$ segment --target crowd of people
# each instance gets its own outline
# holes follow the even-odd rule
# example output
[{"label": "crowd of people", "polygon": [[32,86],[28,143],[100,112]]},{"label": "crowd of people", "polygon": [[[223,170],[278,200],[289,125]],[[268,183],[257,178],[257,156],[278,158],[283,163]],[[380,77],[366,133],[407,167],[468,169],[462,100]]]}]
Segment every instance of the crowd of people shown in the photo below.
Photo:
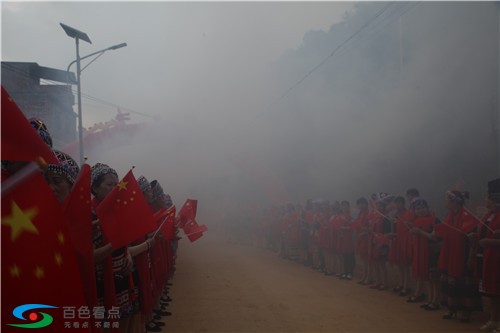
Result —
[{"label": "crowd of people", "polygon": [[[92,224],[92,235],[87,238],[92,242],[93,253],[91,257],[92,265],[84,265],[86,261],[79,261],[80,269],[87,272],[90,270],[95,276],[95,289],[85,287],[85,300],[96,299],[96,306],[103,308],[107,311],[112,308],[118,309],[118,325],[108,328],[98,324],[90,328],[92,332],[108,331],[119,331],[124,333],[159,332],[165,324],[162,318],[172,315],[166,308],[172,300],[168,293],[174,274],[178,237],[175,231],[175,237],[168,239],[160,233],[149,233],[136,241],[125,246],[116,248],[105,238],[96,209],[99,205],[119,183],[119,176],[111,166],[101,163],[97,163],[91,167],[90,185],[92,196],[91,204]],[[52,190],[58,202],[63,205],[72,191],[80,171],[80,167],[70,155],[58,150],[53,150],[58,163],[41,165],[38,172],[42,172],[46,181]],[[170,209],[173,205],[170,195],[166,194],[157,179],[150,182],[145,176],[141,176],[136,180],[152,213]],[[2,160],[2,183],[21,171],[29,162],[23,161]],[[48,146],[52,149],[52,139],[46,125],[40,118],[30,118],[30,124]],[[94,292],[94,296],[87,294]]]},{"label": "crowd of people", "polygon": [[[345,280],[353,279],[356,266],[360,274],[357,283],[375,290],[390,290],[405,298],[408,303],[420,303],[423,310],[434,311],[444,307],[447,311],[443,319],[457,319],[461,322],[469,322],[473,312],[487,310],[489,314],[489,321],[479,328],[484,332],[500,332],[500,177],[487,183],[486,214],[480,219],[466,208],[467,192],[453,190],[447,191],[445,196],[446,216],[442,222],[416,188],[408,189],[405,197],[379,193],[357,199],[356,203],[357,213],[353,214],[349,201],[342,201],[308,200],[305,205],[291,204],[265,209],[257,216],[228,216],[225,225],[228,240],[261,246],[275,251],[280,256],[329,275]],[[388,265],[396,268],[398,276],[388,279]],[[389,280],[399,281],[395,286],[389,286]]]}]

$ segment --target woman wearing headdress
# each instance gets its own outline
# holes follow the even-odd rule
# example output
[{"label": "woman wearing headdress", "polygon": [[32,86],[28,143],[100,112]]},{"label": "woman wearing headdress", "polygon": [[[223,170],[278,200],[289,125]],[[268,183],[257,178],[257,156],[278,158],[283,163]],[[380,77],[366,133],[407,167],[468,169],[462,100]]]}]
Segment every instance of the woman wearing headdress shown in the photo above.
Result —
[{"label": "woman wearing headdress", "polygon": [[394,198],[393,196],[385,193],[380,193],[374,197],[375,201],[375,210],[372,219],[371,231],[372,235],[371,240],[371,253],[370,258],[373,265],[373,269],[376,279],[376,283],[370,287],[371,289],[386,290],[387,289],[388,279],[387,264],[386,266],[388,251],[388,238],[385,236],[391,232],[391,222],[387,216],[388,212],[388,204],[392,202]]},{"label": "woman wearing headdress", "polygon": [[[152,261],[150,248],[145,252],[141,253],[134,258],[134,267],[133,271],[139,279],[139,298],[141,302],[142,321],[140,327],[145,327],[147,331],[154,332],[160,332],[165,323],[153,318],[153,296],[151,286],[152,278],[151,265]],[[140,176],[137,181],[147,203],[151,205],[153,201],[153,192],[150,183],[145,176]],[[156,242],[152,241],[151,246],[152,247],[156,246]],[[144,239],[148,240],[149,235],[145,235]],[[135,243],[140,243],[144,240],[139,240]]]},{"label": "woman wearing headdress", "polygon": [[439,298],[440,294],[439,283],[439,278],[436,273],[437,260],[439,257],[439,243],[432,235],[437,224],[441,223],[429,209],[427,201],[421,198],[415,198],[412,202],[412,206],[416,217],[413,223],[413,227],[410,231],[411,236],[410,240],[412,245],[412,274],[416,281],[416,287],[414,293],[407,301],[410,303],[420,302],[425,300],[425,296],[422,291],[426,281],[429,286],[429,295],[428,302],[421,307],[427,310],[435,310],[439,308]]},{"label": "woman wearing headdress", "polygon": [[476,250],[477,274],[480,278],[479,289],[482,294],[489,299],[489,312],[490,316],[489,321],[480,328],[481,331],[491,331],[500,332],[500,177],[488,182],[488,192],[486,202],[486,207],[488,211],[482,220],[482,224],[478,224],[476,235],[477,243]]},{"label": "woman wearing headdress", "polygon": [[[326,212],[322,212],[319,218],[319,231],[318,229],[320,250],[322,255],[323,261],[323,267],[325,275],[333,275],[335,270],[334,265],[335,261],[334,256],[334,250],[335,242],[333,226],[330,220],[330,216],[327,216]],[[335,207],[333,210],[333,214],[335,214]]]},{"label": "woman wearing headdress", "polygon": [[332,258],[333,272],[337,278],[341,278],[343,273],[343,258],[341,252],[341,236],[340,229],[344,222],[343,217],[341,206],[339,202],[335,201],[332,205],[331,212],[332,210],[332,214],[330,218],[330,229],[331,235],[330,237]]},{"label": "woman wearing headdress", "polygon": [[441,249],[438,264],[438,268],[441,274],[442,305],[446,306],[449,312],[442,317],[445,319],[453,319],[460,310],[460,322],[468,322],[473,311],[481,310],[481,299],[478,290],[478,283],[473,278],[473,267],[467,264],[469,257],[470,242],[467,235],[472,232],[477,224],[477,221],[464,209],[465,201],[469,197],[467,192],[453,191],[448,191],[446,194],[446,207],[448,210],[444,223],[436,226],[436,230],[435,235],[442,239]]},{"label": "woman wearing headdress", "polygon": [[418,190],[414,188],[411,188],[406,191],[406,199],[409,204],[409,208],[407,210],[396,215],[395,223],[397,236],[396,237],[396,244],[397,252],[395,260],[397,267],[398,265],[400,276],[400,284],[393,291],[399,291],[399,296],[408,296],[411,291],[409,284],[410,284],[410,268],[412,260],[412,244],[409,231],[411,228],[415,219],[415,213],[411,202],[420,195]]},{"label": "woman wearing headdress", "polygon": [[95,209],[113,189],[117,185],[119,180],[116,171],[107,165],[98,163],[92,167],[91,178],[91,190],[94,197],[92,201],[93,214],[94,218],[93,225],[94,261],[95,259],[96,280],[99,304],[104,305],[108,311],[113,307],[119,307],[119,326],[120,332],[128,333],[131,326],[130,317],[138,311],[138,289],[133,287],[131,283],[130,275],[132,271],[132,257],[126,246],[115,249],[105,239],[99,223],[98,218],[95,214]]},{"label": "woman wearing headdress", "polygon": [[62,204],[70,193],[80,169],[74,159],[65,153],[54,149],[54,153],[59,162],[59,165],[53,164],[48,164],[45,173],[45,178],[53,191],[59,203]]},{"label": "woman wearing headdress", "polygon": [[358,282],[358,284],[368,285],[371,281],[371,277],[369,268],[368,247],[369,241],[368,236],[369,210],[368,202],[366,198],[362,197],[357,199],[356,203],[358,210],[358,214],[357,218],[353,221],[352,225],[355,235],[355,251],[359,258],[362,263],[363,269],[363,273],[362,277]]},{"label": "woman wearing headdress", "polygon": [[51,148],[53,148],[53,145],[52,138],[48,129],[46,125],[42,119],[34,117],[33,117],[29,119],[29,121],[31,125],[37,132],[44,142]]},{"label": "woman wearing headdress", "polygon": [[[164,241],[160,232],[158,235],[158,239],[151,251],[153,281],[152,281],[154,309],[155,314],[153,318],[157,321],[161,319],[161,316],[168,316],[173,313],[163,310],[161,305],[165,305],[172,300],[169,296],[162,294],[167,287],[169,274],[167,262],[168,258],[168,248],[169,244]],[[169,208],[172,206],[172,202],[168,200],[161,185],[156,179],[151,182],[152,198],[150,207],[154,213],[164,208]]]},{"label": "woman wearing headdress", "polygon": [[344,200],[341,203],[341,207],[342,211],[341,216],[341,221],[339,229],[339,252],[342,257],[343,269],[341,279],[351,280],[354,270],[355,266],[354,247],[353,231],[351,223],[352,219],[350,205],[348,201]]},{"label": "woman wearing headdress", "polygon": [[[76,181],[79,172],[79,168],[76,162],[67,154],[57,150],[53,150],[59,164],[48,164],[45,170],[44,175],[47,182],[56,196],[58,202],[62,204],[66,201],[72,190]],[[81,276],[84,289],[84,295],[88,307],[97,306],[97,298],[95,281],[94,260],[91,247],[85,249],[79,248],[75,253]],[[86,235],[77,235],[84,242],[88,245],[90,244],[91,235],[90,232]],[[69,224],[75,221],[69,220]],[[81,232],[80,227],[77,232]],[[86,213],[90,214],[90,211]]]}]

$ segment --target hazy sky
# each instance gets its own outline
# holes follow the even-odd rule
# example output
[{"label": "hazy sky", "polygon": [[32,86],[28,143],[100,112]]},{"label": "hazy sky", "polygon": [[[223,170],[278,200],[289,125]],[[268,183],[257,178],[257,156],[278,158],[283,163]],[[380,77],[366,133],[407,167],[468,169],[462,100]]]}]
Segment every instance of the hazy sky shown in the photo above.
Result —
[{"label": "hazy sky", "polygon": [[[82,73],[82,93],[142,112],[176,118],[179,114],[189,118],[199,114],[215,117],[241,111],[233,101],[251,94],[256,104],[264,105],[275,96],[267,89],[255,90],[265,82],[267,66],[278,59],[286,50],[299,47],[305,33],[310,30],[328,30],[331,25],[339,21],[346,11],[354,7],[352,2],[320,2],[316,3],[294,2],[233,2],[229,3],[193,2],[12,2],[2,2],[2,61],[36,62],[42,66],[64,69],[76,58],[74,41],[66,36],[59,24],[61,22],[87,33],[93,43],[80,42],[80,52],[82,56],[122,42],[129,44],[126,48],[107,52]],[[83,97],[84,126],[114,117],[114,109]],[[133,120],[142,121],[147,119],[133,116]]]},{"label": "hazy sky", "polygon": [[[133,165],[137,166],[136,174],[158,179],[177,202],[188,196],[198,198],[208,205],[226,205],[231,202],[302,200],[308,198],[351,199],[381,191],[403,194],[409,187],[418,187],[437,209],[443,209],[442,194],[460,180],[472,191],[475,204],[481,204],[487,181],[499,174],[499,136],[499,5],[492,2],[396,2],[218,2],[36,2],[2,2],[2,60],[31,62],[64,70],[75,57],[74,41],[59,27],[61,22],[87,33],[92,41],[91,45],[81,41],[81,56],[126,41],[128,47],[105,53],[82,73],[84,126],[114,118],[117,109],[89,99],[87,95],[162,118],[132,142],[109,142],[93,152],[87,150],[90,163],[108,162],[122,175]],[[283,99],[268,109],[268,106],[314,68],[318,69]],[[154,122],[149,118],[132,115],[132,122]],[[336,56],[325,58],[345,42]]]}]

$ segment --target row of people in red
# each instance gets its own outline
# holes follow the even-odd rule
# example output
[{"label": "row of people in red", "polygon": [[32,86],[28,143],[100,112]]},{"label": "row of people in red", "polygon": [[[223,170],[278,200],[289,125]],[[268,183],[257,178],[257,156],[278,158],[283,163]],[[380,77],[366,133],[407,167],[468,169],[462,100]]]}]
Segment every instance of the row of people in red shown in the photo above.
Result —
[{"label": "row of people in red", "polygon": [[[481,331],[494,331],[500,324],[500,178],[489,181],[486,205],[488,212],[482,219],[477,218],[464,207],[469,194],[459,191],[448,191],[445,196],[446,216],[442,223],[416,189],[407,190],[406,199],[382,193],[372,195],[369,200],[362,198],[357,200],[358,215],[353,218],[347,201],[330,205],[326,202],[307,202],[304,208],[290,204],[280,210],[265,212],[258,229],[259,235],[264,235],[266,244],[273,248],[279,236],[279,252],[282,257],[292,259],[330,275],[334,274],[341,278],[351,279],[356,261],[361,262],[361,278],[358,284],[367,285],[373,289],[388,290],[388,274],[387,263],[398,268],[400,283],[392,289],[402,296],[409,296],[408,303],[420,303],[426,301],[421,307],[431,311],[444,306],[450,311],[444,315],[445,319],[459,318],[461,322],[468,322],[472,312],[482,310],[481,293],[490,299],[490,320],[481,327]],[[415,288],[412,294],[410,287],[411,277],[415,282]],[[404,207],[407,199],[410,203],[410,209]],[[423,291],[427,286],[427,298]]]}]

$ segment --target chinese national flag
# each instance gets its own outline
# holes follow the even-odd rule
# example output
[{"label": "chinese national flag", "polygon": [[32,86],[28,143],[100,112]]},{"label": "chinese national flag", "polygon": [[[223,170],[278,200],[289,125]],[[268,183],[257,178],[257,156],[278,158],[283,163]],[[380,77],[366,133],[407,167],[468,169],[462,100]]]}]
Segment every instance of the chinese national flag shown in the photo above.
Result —
[{"label": "chinese national flag", "polygon": [[190,220],[194,220],[196,216],[197,208],[197,200],[189,199],[186,200],[186,201],[179,211],[178,214],[180,221],[180,227],[183,228],[186,223]]},{"label": "chinese national flag", "polygon": [[208,230],[206,226],[204,225],[199,226],[193,218],[186,223],[185,224],[183,228],[185,234],[191,242],[193,242],[202,237],[204,232]]},{"label": "chinese national flag", "polygon": [[156,222],[160,223],[162,222],[164,218],[168,216],[169,209],[165,208],[163,208],[153,213],[153,216]]},{"label": "chinese national flag", "polygon": [[69,235],[75,250],[79,266],[84,287],[85,298],[90,308],[97,306],[97,296],[93,255],[92,236],[91,192],[91,170],[89,164],[84,164],[80,172],[71,192],[64,202],[63,206],[64,214],[68,222]]},{"label": "chinese national flag", "polygon": [[[71,306],[78,308],[85,305],[82,282],[63,212],[52,191],[39,171],[32,172],[27,175],[21,171],[3,182],[1,232],[2,288],[1,296],[2,308],[2,332],[26,332],[26,328],[9,325],[27,324],[38,325],[46,323],[46,319],[53,318],[53,322],[36,330],[40,332],[65,332],[63,308]],[[12,311],[17,307],[26,304],[31,308],[16,316]],[[47,305],[54,308],[40,308],[40,304]],[[81,329],[78,331],[88,331],[88,329]]]},{"label": "chinese national flag", "polygon": [[153,215],[131,170],[127,174],[96,208],[96,212],[101,224],[104,235],[114,248],[120,248],[140,238],[146,234],[157,229],[157,225],[154,220]]},{"label": "chinese national flag", "polygon": [[50,148],[42,139],[31,125],[28,120],[16,104],[12,98],[2,86],[1,105],[1,160],[24,161],[28,162],[35,161],[40,157],[44,159],[46,163],[55,164],[60,164]]},{"label": "chinese national flag", "polygon": [[161,226],[161,231],[163,236],[165,240],[171,240],[175,238],[175,220],[176,210],[175,206],[171,207],[167,212],[165,223]]}]

